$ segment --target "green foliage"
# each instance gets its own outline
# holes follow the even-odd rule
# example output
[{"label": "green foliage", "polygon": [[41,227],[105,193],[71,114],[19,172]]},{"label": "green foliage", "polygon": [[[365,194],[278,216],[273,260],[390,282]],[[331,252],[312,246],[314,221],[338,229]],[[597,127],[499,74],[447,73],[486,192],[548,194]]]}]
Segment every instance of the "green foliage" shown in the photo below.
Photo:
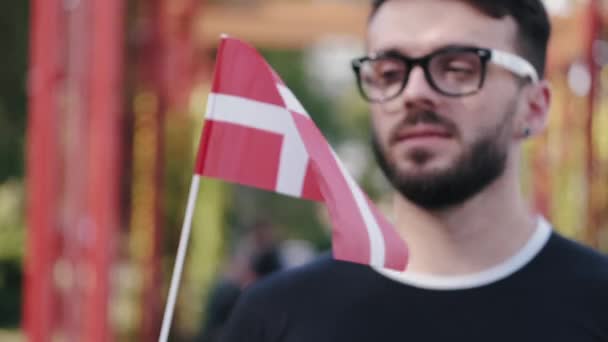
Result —
[{"label": "green foliage", "polygon": [[21,317],[20,310],[22,277],[21,262],[24,240],[23,203],[24,199],[22,178],[24,173],[24,150],[26,117],[26,79],[28,36],[28,15],[29,1],[1,1],[0,6],[0,41],[3,45],[3,50],[0,56],[0,304],[0,326],[13,328],[17,326]]},{"label": "green foliage", "polygon": [[28,35],[28,1],[2,1],[0,5],[0,40],[4,48],[0,56],[0,184],[12,177],[21,177],[23,173],[23,156],[26,116],[26,78]]},{"label": "green foliage", "polygon": [[331,99],[318,95],[314,90],[315,85],[308,80],[305,68],[304,55],[301,51],[262,50],[261,52],[264,57],[301,102],[304,107],[313,118],[316,124],[329,141],[333,142],[343,137],[343,132],[339,125],[340,123],[332,107]]},{"label": "green foliage", "polygon": [[[24,245],[24,225],[23,218],[24,206],[23,183],[15,181],[10,181],[0,185],[0,260],[19,264],[23,255]],[[0,288],[2,288],[2,284],[0,280]]]},{"label": "green foliage", "polygon": [[13,261],[0,260],[0,301],[3,305],[0,305],[0,326],[7,328],[14,328],[18,326],[21,315],[20,311],[22,278],[22,272],[19,265]]},{"label": "green foliage", "polygon": [[23,216],[24,206],[23,183],[15,181],[10,181],[0,185],[0,304],[0,326],[14,328],[19,324],[20,314],[22,279],[21,259],[22,259],[24,247],[24,227]]}]

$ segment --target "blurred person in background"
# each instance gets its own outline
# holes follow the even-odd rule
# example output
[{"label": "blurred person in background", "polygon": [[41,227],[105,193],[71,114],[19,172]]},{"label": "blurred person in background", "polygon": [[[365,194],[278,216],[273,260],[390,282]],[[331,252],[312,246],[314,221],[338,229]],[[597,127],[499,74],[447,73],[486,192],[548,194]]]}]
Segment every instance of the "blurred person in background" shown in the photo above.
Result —
[{"label": "blurred person in background", "polygon": [[250,288],[241,298],[226,327],[225,342],[424,341],[564,341],[591,342],[608,341],[608,257],[554,233],[550,223],[530,209],[521,191],[520,176],[521,143],[544,130],[551,98],[549,86],[543,77],[550,30],[549,19],[541,0],[375,0],[367,27],[367,56],[352,61],[362,95],[370,103],[373,146],[379,164],[395,189],[394,214],[396,227],[409,244],[411,256],[407,271],[397,272],[337,261],[327,255],[305,266],[270,277]]},{"label": "blurred person in background", "polygon": [[277,247],[278,242],[276,229],[267,220],[257,220],[240,239],[236,245],[233,254],[218,281],[211,289],[204,314],[205,320],[198,340],[202,342],[212,342],[217,340],[220,333],[243,289],[259,279],[276,271],[281,268]]},{"label": "blurred person in background", "polygon": [[205,310],[205,319],[197,341],[204,342],[212,342],[217,341],[232,310],[243,290],[257,281],[275,272],[304,264],[314,258],[314,248],[306,242],[294,240],[281,241],[277,236],[277,227],[267,220],[257,220],[237,244],[235,251],[227,266],[225,272],[211,289]]}]

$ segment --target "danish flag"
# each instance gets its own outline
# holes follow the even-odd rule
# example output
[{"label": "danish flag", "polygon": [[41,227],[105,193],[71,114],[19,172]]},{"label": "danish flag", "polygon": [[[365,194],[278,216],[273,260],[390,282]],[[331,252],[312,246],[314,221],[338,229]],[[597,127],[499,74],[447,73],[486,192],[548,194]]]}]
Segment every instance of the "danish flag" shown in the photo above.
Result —
[{"label": "danish flag", "polygon": [[322,202],[327,206],[332,225],[332,252],[335,259],[399,270],[405,270],[408,254],[406,245],[394,228],[383,216],[354,181],[301,104],[273,70],[254,48],[234,38],[223,37],[219,46],[212,89],[208,101],[206,116],[195,168],[196,174],[271,191],[295,197]]}]

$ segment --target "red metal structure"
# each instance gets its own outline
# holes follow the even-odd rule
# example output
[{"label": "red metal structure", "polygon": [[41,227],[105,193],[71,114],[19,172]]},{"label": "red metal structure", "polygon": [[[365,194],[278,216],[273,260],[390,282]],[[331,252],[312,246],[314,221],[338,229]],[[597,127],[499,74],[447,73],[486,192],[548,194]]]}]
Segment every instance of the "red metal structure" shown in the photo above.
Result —
[{"label": "red metal structure", "polygon": [[109,324],[108,304],[110,288],[109,273],[115,253],[116,232],[119,225],[119,183],[122,165],[120,155],[122,149],[121,128],[123,117],[123,81],[123,43],[120,37],[124,36],[124,10],[122,0],[91,0],[70,3],[56,0],[32,0],[31,70],[30,89],[30,113],[28,125],[28,232],[24,313],[25,329],[29,341],[47,341],[57,336],[71,340],[94,341],[111,341],[113,337]]},{"label": "red metal structure", "polygon": [[27,222],[29,228],[25,264],[24,325],[29,341],[44,341],[52,334],[57,299],[53,284],[53,269],[57,251],[58,193],[60,187],[58,174],[60,170],[58,129],[59,122],[58,93],[61,76],[61,54],[59,48],[62,37],[60,0],[33,0],[32,5],[32,19],[30,59],[32,64],[29,82],[30,110],[28,125],[27,170],[28,185]]},{"label": "red metal structure", "polygon": [[84,313],[81,306],[69,305],[73,301],[81,303],[84,299],[83,282],[86,278],[83,273],[86,268],[86,261],[83,249],[82,237],[89,234],[87,224],[87,195],[89,171],[87,162],[88,148],[89,118],[87,114],[90,75],[87,71],[90,67],[90,59],[86,57],[90,49],[89,30],[83,30],[91,18],[90,4],[86,2],[62,12],[65,19],[65,36],[61,50],[65,51],[62,67],[64,71],[63,83],[58,86],[66,100],[65,104],[58,109],[62,112],[60,123],[62,139],[66,142],[62,151],[64,163],[61,175],[63,187],[63,198],[60,202],[63,208],[63,214],[59,231],[62,248],[59,252],[57,267],[63,279],[58,285],[59,300],[62,311],[58,328],[68,340],[76,340],[81,336]]},{"label": "red metal structure", "polygon": [[[165,116],[167,112],[187,113],[189,97],[196,71],[193,67],[196,63],[192,33],[198,0],[175,1],[161,0],[133,2],[135,41],[131,56],[126,50],[129,35],[126,15],[128,2],[117,0],[83,0],[70,2],[55,0],[31,0],[31,17],[30,110],[28,126],[28,230],[24,316],[26,334],[29,341],[47,341],[55,337],[75,341],[112,341],[116,336],[110,321],[113,284],[110,276],[118,254],[118,239],[127,215],[137,219],[131,220],[134,237],[146,237],[135,258],[142,276],[141,315],[137,334],[140,340],[154,340],[158,337],[163,306],[161,263],[161,247]],[[122,181],[133,166],[141,169],[137,179],[150,197],[133,201],[131,215],[121,208],[131,194],[121,190],[121,186],[132,186]],[[125,133],[134,135],[140,145],[133,147],[133,159],[126,159],[130,139],[123,139]],[[128,94],[133,94],[133,132],[129,131],[131,117],[125,105]],[[183,114],[178,120],[188,120]],[[127,75],[133,75],[130,83]]]},{"label": "red metal structure", "polygon": [[112,341],[112,335],[109,326],[109,316],[110,268],[115,255],[119,222],[120,185],[122,140],[121,125],[123,118],[123,63],[124,11],[124,0],[91,0],[92,21],[90,82],[89,109],[90,122],[89,129],[89,152],[88,156],[89,178],[88,204],[90,212],[90,239],[85,252],[93,278],[86,288],[84,307],[85,317],[83,341]]}]

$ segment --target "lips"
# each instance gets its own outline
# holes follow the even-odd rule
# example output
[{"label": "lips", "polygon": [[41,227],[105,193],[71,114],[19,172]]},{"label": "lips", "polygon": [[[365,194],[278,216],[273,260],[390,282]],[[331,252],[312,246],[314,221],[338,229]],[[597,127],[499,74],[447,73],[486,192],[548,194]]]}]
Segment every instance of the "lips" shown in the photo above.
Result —
[{"label": "lips", "polygon": [[393,137],[392,142],[396,143],[410,140],[426,138],[439,138],[448,139],[452,137],[452,134],[447,130],[441,127],[431,126],[424,125],[426,126],[417,126],[404,129],[397,132]]}]

